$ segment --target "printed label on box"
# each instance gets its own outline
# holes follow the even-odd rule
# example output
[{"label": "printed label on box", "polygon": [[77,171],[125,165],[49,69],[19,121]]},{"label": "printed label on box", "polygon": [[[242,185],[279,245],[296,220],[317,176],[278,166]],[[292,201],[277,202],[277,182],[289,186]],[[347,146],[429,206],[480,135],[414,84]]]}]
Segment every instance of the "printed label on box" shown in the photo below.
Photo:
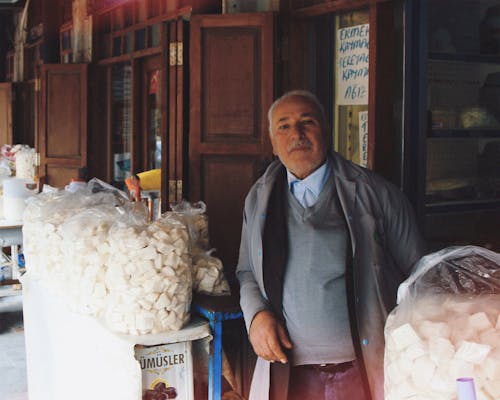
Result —
[{"label": "printed label on box", "polygon": [[136,347],[135,351],[136,357],[140,364],[142,372],[142,400],[152,400],[177,399],[181,400],[193,398],[193,374],[191,342],[181,342],[167,345]]}]

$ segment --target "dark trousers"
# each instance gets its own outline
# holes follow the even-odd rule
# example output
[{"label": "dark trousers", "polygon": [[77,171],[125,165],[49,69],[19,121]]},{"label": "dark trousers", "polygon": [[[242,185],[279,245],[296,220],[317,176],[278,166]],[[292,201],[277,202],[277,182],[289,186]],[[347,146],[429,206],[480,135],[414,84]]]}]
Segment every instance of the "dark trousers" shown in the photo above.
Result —
[{"label": "dark trousers", "polygon": [[364,400],[368,399],[364,391],[364,387],[357,363],[354,362],[346,367],[335,369],[325,370],[311,366],[298,366],[290,368],[290,373],[288,391],[288,400]]}]

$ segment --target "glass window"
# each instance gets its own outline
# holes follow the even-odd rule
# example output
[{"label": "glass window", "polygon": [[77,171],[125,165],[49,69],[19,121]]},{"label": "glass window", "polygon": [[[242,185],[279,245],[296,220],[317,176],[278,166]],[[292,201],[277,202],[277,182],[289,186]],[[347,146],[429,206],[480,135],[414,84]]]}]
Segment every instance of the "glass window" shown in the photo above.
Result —
[{"label": "glass window", "polygon": [[118,56],[122,54],[122,38],[121,36],[117,36],[113,38],[112,52],[112,56]]},{"label": "glass window", "polygon": [[158,24],[148,27],[148,41],[149,39],[148,47],[156,47],[160,45],[160,24]]},{"label": "glass window", "polygon": [[152,169],[161,168],[161,146],[160,123],[160,80],[161,74],[159,69],[148,71],[147,77],[148,81],[147,106],[148,151],[148,169]]},{"label": "glass window", "polygon": [[369,26],[368,22],[369,16],[368,10],[350,12],[336,17],[335,25],[334,84],[335,101],[333,113],[334,117],[334,149],[348,159],[363,166],[367,167],[368,151],[368,78]]},{"label": "glass window", "polygon": [[135,49],[138,50],[142,50],[146,48],[146,28],[142,28],[135,31]]},{"label": "glass window", "polygon": [[111,156],[112,164],[113,184],[122,187],[124,180],[131,174],[131,122],[132,120],[131,115],[132,71],[131,65],[127,63],[118,63],[111,66]]}]

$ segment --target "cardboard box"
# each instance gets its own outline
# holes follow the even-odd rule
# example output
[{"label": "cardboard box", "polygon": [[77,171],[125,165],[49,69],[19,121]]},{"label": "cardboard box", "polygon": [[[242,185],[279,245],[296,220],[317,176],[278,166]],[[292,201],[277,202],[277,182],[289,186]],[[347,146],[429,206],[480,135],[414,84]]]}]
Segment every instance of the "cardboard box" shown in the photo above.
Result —
[{"label": "cardboard box", "polygon": [[194,399],[193,379],[192,346],[191,340],[183,342],[154,346],[136,346],[135,351],[135,356],[141,366],[142,376],[142,400],[156,400],[157,398],[168,399]]}]

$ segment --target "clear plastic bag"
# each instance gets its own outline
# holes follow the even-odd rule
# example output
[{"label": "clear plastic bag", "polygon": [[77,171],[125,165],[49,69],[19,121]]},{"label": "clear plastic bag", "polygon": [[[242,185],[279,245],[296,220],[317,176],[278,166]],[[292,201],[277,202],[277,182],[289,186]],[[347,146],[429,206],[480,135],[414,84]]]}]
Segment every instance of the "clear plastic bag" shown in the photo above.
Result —
[{"label": "clear plastic bag", "polygon": [[208,218],[206,214],[206,204],[201,201],[194,203],[184,200],[176,205],[171,205],[172,211],[171,216],[180,220],[187,226],[190,237],[190,252],[192,256],[193,290],[198,293],[213,295],[230,295],[230,287],[224,275],[222,260],[212,255],[216,250],[210,248],[208,225]]},{"label": "clear plastic bag", "polygon": [[230,295],[230,290],[229,285],[224,275],[222,261],[218,258],[211,255],[213,249],[206,252],[202,251],[192,254],[193,274],[193,290],[199,293],[213,295]]},{"label": "clear plastic bag", "polygon": [[417,263],[411,276],[400,285],[398,292],[398,305],[391,313],[386,321],[385,332],[386,343],[384,364],[385,374],[385,398],[397,400],[409,398],[456,400],[456,379],[462,377],[473,377],[479,399],[500,399],[500,254],[475,246],[447,248],[424,257]]},{"label": "clear plastic bag", "polygon": [[184,199],[179,203],[171,206],[172,211],[178,215],[181,220],[185,223],[188,228],[190,237],[191,247],[194,249],[199,248],[205,250],[209,250],[209,243],[208,218],[206,214],[207,207],[205,203],[201,201],[195,203],[191,203]]},{"label": "clear plastic bag", "polygon": [[28,275],[39,281],[55,295],[60,296],[73,311],[98,317],[111,331],[127,334],[138,335],[181,329],[189,319],[192,290],[192,270],[189,252],[189,238],[186,226],[176,218],[165,216],[152,223],[147,223],[147,209],[140,203],[130,202],[125,194],[101,181],[91,180],[85,189],[74,192],[54,189],[38,195],[29,202],[23,225],[24,247]]}]

